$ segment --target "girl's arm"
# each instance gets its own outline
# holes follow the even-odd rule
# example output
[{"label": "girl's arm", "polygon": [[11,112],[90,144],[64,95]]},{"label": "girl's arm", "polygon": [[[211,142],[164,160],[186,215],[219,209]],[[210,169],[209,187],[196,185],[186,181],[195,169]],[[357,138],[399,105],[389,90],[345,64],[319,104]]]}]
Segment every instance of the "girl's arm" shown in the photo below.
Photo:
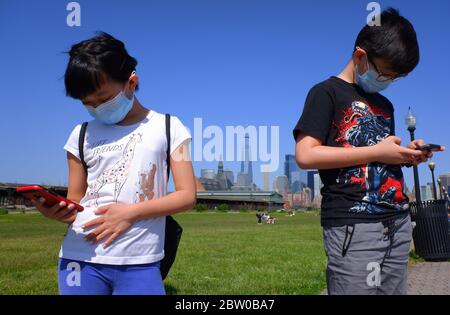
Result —
[{"label": "girl's arm", "polygon": [[96,226],[95,230],[85,236],[85,240],[94,243],[96,243],[106,238],[106,241],[102,244],[105,248],[111,244],[114,240],[132,226],[133,223],[139,220],[170,215],[179,212],[191,209],[195,206],[196,200],[196,188],[195,179],[192,167],[192,163],[189,157],[189,149],[187,140],[177,148],[171,155],[170,160],[176,191],[160,198],[149,200],[134,204],[124,204],[116,203],[100,207],[94,213],[102,215],[84,224],[84,230]]},{"label": "girl's arm", "polygon": [[[69,173],[68,191],[67,198],[68,199],[74,202],[79,203],[86,191],[87,185],[87,181],[85,172],[81,162],[79,159],[70,153],[67,154]],[[77,215],[77,212],[71,204],[67,205],[64,201],[51,207],[44,206],[45,200],[41,200],[33,199],[32,202],[43,215],[49,218],[68,224],[72,224]]]},{"label": "girl's arm", "polygon": [[67,199],[79,203],[84,196],[86,192],[87,188],[87,177],[82,164],[80,160],[72,154],[68,152],[67,154],[69,174],[68,181],[68,190]]},{"label": "girl's arm", "polygon": [[191,209],[195,206],[196,200],[196,187],[194,174],[191,161],[189,157],[189,148],[187,142],[185,142],[178,147],[171,155],[170,160],[171,168],[176,191],[161,198],[146,201],[139,203],[134,206],[135,215],[137,220],[170,215]]}]

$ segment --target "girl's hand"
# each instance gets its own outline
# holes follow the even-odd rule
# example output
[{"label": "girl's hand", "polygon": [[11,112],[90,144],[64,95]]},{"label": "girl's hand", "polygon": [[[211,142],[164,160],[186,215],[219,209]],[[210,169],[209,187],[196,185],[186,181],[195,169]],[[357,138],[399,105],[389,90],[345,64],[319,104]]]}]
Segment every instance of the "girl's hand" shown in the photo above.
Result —
[{"label": "girl's hand", "polygon": [[52,206],[53,207],[48,207],[44,205],[45,201],[43,197],[39,199],[32,198],[31,202],[45,217],[59,221],[63,223],[70,224],[74,222],[78,213],[73,204],[68,205],[63,201]]},{"label": "girl's hand", "polygon": [[116,203],[98,208],[95,212],[97,214],[102,214],[102,216],[90,221],[83,225],[84,230],[96,225],[99,225],[94,231],[85,236],[85,240],[95,244],[108,236],[107,240],[103,243],[103,247],[105,248],[110,245],[113,241],[131,227],[131,226],[136,220],[135,210],[134,205],[128,204],[122,204]]}]

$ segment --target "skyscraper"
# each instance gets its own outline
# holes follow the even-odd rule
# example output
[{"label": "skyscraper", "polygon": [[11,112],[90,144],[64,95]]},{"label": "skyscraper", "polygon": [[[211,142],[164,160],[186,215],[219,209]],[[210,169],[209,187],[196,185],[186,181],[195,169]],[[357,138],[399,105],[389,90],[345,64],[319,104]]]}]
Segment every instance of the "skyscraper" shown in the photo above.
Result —
[{"label": "skyscraper", "polygon": [[320,177],[319,173],[317,173],[313,175],[314,177],[314,193],[313,198],[320,197],[321,195],[321,194],[320,190],[323,185]]},{"label": "skyscraper", "polygon": [[263,178],[264,182],[263,189],[264,191],[268,191],[270,190],[269,179],[270,175],[268,169],[268,167],[265,167],[263,173]]},{"label": "skyscraper", "polygon": [[214,179],[215,177],[215,171],[212,169],[201,169],[201,178],[210,179]]},{"label": "skyscraper", "polygon": [[289,188],[289,184],[287,176],[283,175],[279,176],[276,176],[273,185],[273,189],[278,192],[282,194],[287,193]]},{"label": "skyscraper", "polygon": [[290,154],[285,155],[284,170],[284,174],[288,179],[289,185],[289,189],[293,192],[300,191],[307,186],[307,172],[299,168],[296,161],[295,155]]},{"label": "skyscraper", "polygon": [[450,193],[450,173],[445,174],[441,175],[438,178],[440,179],[442,187],[443,187],[447,190],[446,191]]},{"label": "skyscraper", "polygon": [[314,175],[320,173],[316,170],[311,170],[313,171],[307,171],[307,187],[311,189],[312,196],[315,196],[316,193],[314,187]]},{"label": "skyscraper", "polygon": [[420,192],[422,200],[432,200],[433,198],[432,189],[432,185],[431,183],[427,183],[427,185],[421,185],[420,188]]},{"label": "skyscraper", "polygon": [[225,176],[229,182],[230,181],[233,185],[235,182],[235,180],[233,171],[229,170],[225,170],[224,172]]},{"label": "skyscraper", "polygon": [[244,159],[241,162],[241,167],[240,174],[238,174],[238,185],[245,186],[250,186],[253,182],[253,173],[251,155],[249,136],[248,132],[245,135]]}]

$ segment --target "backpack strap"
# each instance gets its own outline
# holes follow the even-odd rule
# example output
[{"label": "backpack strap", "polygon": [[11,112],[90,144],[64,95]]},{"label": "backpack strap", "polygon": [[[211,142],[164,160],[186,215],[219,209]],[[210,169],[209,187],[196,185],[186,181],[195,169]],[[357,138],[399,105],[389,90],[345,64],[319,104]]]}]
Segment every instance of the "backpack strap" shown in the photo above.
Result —
[{"label": "backpack strap", "polygon": [[85,136],[88,123],[89,122],[83,122],[83,123],[80,130],[78,146],[79,152],[80,160],[83,166],[85,172],[87,175],[87,170],[88,168],[84,158],[84,148]]},{"label": "backpack strap", "polygon": [[169,180],[170,172],[170,145],[171,141],[170,132],[170,114],[166,113],[165,116],[166,135],[167,145],[166,157],[167,173],[167,180]]}]

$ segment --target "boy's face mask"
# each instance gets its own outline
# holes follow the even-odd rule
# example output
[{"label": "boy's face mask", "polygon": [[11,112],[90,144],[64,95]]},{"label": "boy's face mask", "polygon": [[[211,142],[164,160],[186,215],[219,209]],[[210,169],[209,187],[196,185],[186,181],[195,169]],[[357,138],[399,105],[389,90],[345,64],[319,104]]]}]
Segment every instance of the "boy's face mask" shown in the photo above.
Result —
[{"label": "boy's face mask", "polygon": [[355,66],[355,76],[356,82],[365,92],[370,93],[377,93],[387,88],[393,81],[389,79],[387,80],[380,80],[378,72],[371,68],[370,69],[369,62],[366,56],[367,69],[365,73],[359,75],[358,65]]},{"label": "boy's face mask", "polygon": [[123,91],[120,91],[114,98],[110,100],[95,107],[86,105],[85,106],[91,116],[102,123],[109,125],[116,124],[123,120],[132,108],[134,100],[134,93],[131,98],[132,99],[128,99]]}]

